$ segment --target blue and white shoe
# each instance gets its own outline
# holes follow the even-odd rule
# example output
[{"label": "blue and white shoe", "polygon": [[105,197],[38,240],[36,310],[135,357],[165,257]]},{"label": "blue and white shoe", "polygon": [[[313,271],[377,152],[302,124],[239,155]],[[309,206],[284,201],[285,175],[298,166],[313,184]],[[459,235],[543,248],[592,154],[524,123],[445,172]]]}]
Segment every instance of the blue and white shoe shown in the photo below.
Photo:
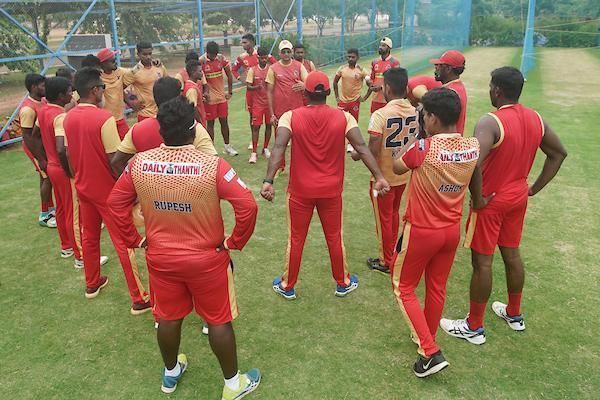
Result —
[{"label": "blue and white shoe", "polygon": [[168,394],[172,393],[176,390],[178,382],[182,377],[187,368],[188,364],[187,358],[185,354],[182,353],[178,355],[177,360],[180,366],[181,370],[180,375],[173,377],[165,375],[165,369],[163,369],[161,391]]},{"label": "blue and white shoe", "polygon": [[296,299],[296,295],[295,290],[294,288],[286,290],[282,288],[282,281],[281,277],[276,277],[273,281],[273,290],[278,294],[284,298],[288,300],[291,300]]},{"label": "blue and white shoe", "polygon": [[478,345],[482,345],[486,342],[486,338],[484,328],[482,327],[475,330],[470,329],[466,318],[464,319],[453,320],[442,318],[439,324],[443,331],[450,336],[466,340],[470,343]]},{"label": "blue and white shoe", "polygon": [[341,285],[337,285],[336,290],[334,294],[339,297],[344,297],[350,293],[358,288],[358,277],[355,275],[350,275],[350,283],[346,286]]},{"label": "blue and white shoe", "polygon": [[241,399],[251,393],[258,388],[262,378],[261,373],[259,369],[254,368],[250,370],[244,374],[240,374],[240,382],[238,390],[233,390],[225,385],[223,389],[222,396],[222,400],[237,400]]},{"label": "blue and white shoe", "polygon": [[507,305],[503,303],[497,301],[492,303],[491,307],[495,314],[499,317],[506,321],[510,328],[516,331],[524,331],[525,329],[524,319],[523,319],[522,315],[514,316],[508,316],[506,311]]}]

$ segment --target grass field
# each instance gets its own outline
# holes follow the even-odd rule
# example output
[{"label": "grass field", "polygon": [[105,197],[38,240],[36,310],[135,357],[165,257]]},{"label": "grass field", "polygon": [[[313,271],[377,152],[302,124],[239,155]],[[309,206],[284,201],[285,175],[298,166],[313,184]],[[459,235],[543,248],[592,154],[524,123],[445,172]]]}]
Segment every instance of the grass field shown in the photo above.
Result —
[{"label": "grass field", "polygon": [[[595,78],[600,72],[600,58],[586,50],[543,49],[525,87],[522,102],[538,109],[564,142],[570,154],[558,176],[551,185],[531,200],[522,247],[527,272],[523,303],[528,331],[515,333],[489,312],[486,317],[487,344],[479,347],[438,334],[439,343],[451,365],[447,370],[426,380],[417,380],[410,369],[417,355],[408,330],[394,299],[388,278],[367,271],[364,260],[376,253],[373,216],[368,198],[368,172],[361,164],[348,162],[345,193],[345,238],[350,270],[359,276],[360,288],[346,299],[336,298],[321,227],[316,217],[307,239],[296,302],[287,302],[271,292],[271,279],[282,271],[287,231],[284,196],[286,178],[276,181],[277,198],[271,205],[257,195],[267,165],[262,158],[256,166],[247,165],[247,115],[243,109],[243,94],[236,94],[230,105],[233,142],[242,154],[230,161],[255,195],[260,207],[257,229],[245,252],[234,254],[237,299],[241,314],[235,324],[241,370],[258,366],[265,376],[253,399],[484,399],[594,399],[600,388],[600,340],[595,334],[600,307],[599,284],[600,214],[594,202],[600,196],[599,165],[600,86]],[[59,259],[57,232],[37,227],[37,178],[24,154],[18,150],[0,151],[2,238],[0,245],[0,307],[3,316],[0,331],[0,393],[7,398],[32,399],[165,399],[160,391],[161,361],[150,314],[132,318],[121,268],[105,233],[102,252],[112,258],[104,269],[112,283],[92,302],[83,297],[84,276],[72,268],[72,262]],[[193,315],[185,322],[182,347],[191,365],[177,392],[168,398],[218,398],[223,384],[217,362],[200,330],[200,320]],[[475,48],[467,52],[467,68],[464,77],[469,93],[468,128],[470,132],[478,117],[491,109],[486,91],[491,68],[519,62],[519,49]],[[445,316],[460,318],[468,312],[469,252],[459,249],[449,282]],[[503,265],[496,261],[492,299],[506,299]],[[367,107],[363,106],[360,127],[367,128]],[[531,175],[535,176],[542,166],[540,156]]]}]

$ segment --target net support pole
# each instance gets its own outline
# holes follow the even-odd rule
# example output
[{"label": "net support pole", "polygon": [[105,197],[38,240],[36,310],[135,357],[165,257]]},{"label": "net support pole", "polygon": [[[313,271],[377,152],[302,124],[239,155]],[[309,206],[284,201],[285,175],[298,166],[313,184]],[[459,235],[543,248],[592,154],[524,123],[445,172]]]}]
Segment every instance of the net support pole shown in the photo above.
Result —
[{"label": "net support pole", "polygon": [[114,50],[117,51],[115,56],[117,65],[120,66],[121,62],[120,47],[119,43],[117,25],[115,4],[114,0],[108,0],[110,11],[111,25],[112,35],[112,39]]},{"label": "net support pole", "polygon": [[405,5],[405,13],[403,30],[402,47],[408,47],[412,46],[413,42],[414,25],[415,11],[415,0],[406,0]]},{"label": "net support pole", "polygon": [[302,12],[303,0],[296,0],[296,5],[297,9],[296,13],[297,23],[297,40],[300,44],[303,40],[303,14]]},{"label": "net support pole", "polygon": [[377,13],[376,4],[376,0],[371,0],[370,26],[370,30],[369,34],[370,42],[373,43],[376,41],[375,26],[376,17]]},{"label": "net support pole", "polygon": [[399,23],[398,19],[399,14],[398,10],[399,6],[399,1],[397,0],[393,0],[392,3],[392,8],[390,18],[390,22],[389,24],[390,28],[393,28],[391,36],[392,36],[393,42],[396,46],[397,46],[400,41],[399,40]]},{"label": "net support pole", "polygon": [[346,17],[345,19],[346,9],[346,0],[340,0],[340,14],[341,18],[340,23],[341,21],[340,42],[340,57],[343,57],[345,48],[345,25]]},{"label": "net support pole", "polygon": [[260,26],[261,28],[260,11],[260,0],[254,0],[255,8],[255,17],[256,33],[255,35],[256,43],[259,47],[261,42]]},{"label": "net support pole", "polygon": [[198,28],[199,42],[200,52],[204,52],[204,46],[203,27],[202,6],[202,0],[196,0],[197,6],[197,14]]},{"label": "net support pole", "polygon": [[472,0],[464,0],[464,7],[463,5],[464,13],[464,19],[463,24],[464,28],[463,37],[463,47],[468,47],[470,43],[471,18],[472,8]]},{"label": "net support pole", "polygon": [[534,46],[533,42],[535,10],[535,6],[536,4],[535,0],[529,0],[528,8],[527,21],[524,40],[523,45],[521,63],[520,69],[524,77],[527,78],[528,71],[530,70],[534,63]]}]

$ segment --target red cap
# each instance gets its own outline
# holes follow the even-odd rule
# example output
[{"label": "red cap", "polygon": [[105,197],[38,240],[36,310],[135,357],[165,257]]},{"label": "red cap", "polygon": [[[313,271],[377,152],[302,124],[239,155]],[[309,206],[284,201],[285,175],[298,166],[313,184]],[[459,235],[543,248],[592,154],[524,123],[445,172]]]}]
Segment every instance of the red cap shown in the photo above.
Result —
[{"label": "red cap", "polygon": [[463,54],[456,50],[450,50],[443,53],[442,56],[437,59],[431,59],[430,62],[432,64],[445,64],[450,66],[454,68],[463,67],[465,66],[465,59]]},{"label": "red cap", "polygon": [[109,60],[111,58],[120,53],[120,51],[118,50],[114,51],[109,48],[105,48],[103,49],[97,53],[96,57],[102,62]]},{"label": "red cap", "polygon": [[[329,80],[328,76],[324,73],[320,71],[313,71],[308,74],[305,81],[305,90],[312,93],[316,93],[328,91],[330,88]],[[317,89],[318,84],[323,86],[322,90],[321,88]]]}]

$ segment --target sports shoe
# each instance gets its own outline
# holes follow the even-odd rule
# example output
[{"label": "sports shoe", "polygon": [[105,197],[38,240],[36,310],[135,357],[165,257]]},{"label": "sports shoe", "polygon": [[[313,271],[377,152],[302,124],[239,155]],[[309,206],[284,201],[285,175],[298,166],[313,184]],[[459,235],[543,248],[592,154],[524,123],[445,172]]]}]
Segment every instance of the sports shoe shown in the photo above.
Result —
[{"label": "sports shoe", "polygon": [[499,317],[506,321],[510,328],[516,331],[524,331],[525,329],[524,318],[523,320],[522,314],[517,316],[509,316],[506,312],[507,305],[500,302],[496,301],[492,303],[491,307],[494,313]]},{"label": "sports shoe", "polygon": [[254,143],[250,142],[247,148],[248,150],[252,150],[253,148],[253,144]]},{"label": "sports shoe", "polygon": [[257,160],[257,153],[253,153],[255,152],[251,153],[250,157],[248,162],[251,164],[256,164]]},{"label": "sports shoe", "polygon": [[40,214],[38,218],[38,221],[39,225],[44,227],[51,228],[56,228],[56,221],[55,217],[48,213],[44,214]]},{"label": "sports shoe", "polygon": [[69,249],[62,249],[61,252],[60,257],[63,258],[68,258],[73,256],[74,254],[74,250],[71,248],[67,248]]},{"label": "sports shoe", "polygon": [[203,325],[202,330],[202,334],[204,335],[208,335],[209,333],[209,328],[207,324],[207,323],[204,322]]},{"label": "sports shoe", "polygon": [[267,159],[269,159],[271,155],[271,153],[269,149],[268,148],[264,148],[262,152],[263,156]]},{"label": "sports shoe", "polygon": [[352,145],[350,144],[348,144],[347,147],[347,153],[352,153],[350,152],[354,151],[354,149]]},{"label": "sports shoe", "polygon": [[286,290],[281,286],[282,280],[280,277],[276,277],[273,281],[273,290],[278,294],[285,298],[285,299],[290,300],[296,299],[295,289],[293,288]]},{"label": "sports shoe", "polygon": [[229,144],[225,144],[224,147],[224,153],[230,156],[237,156],[239,153]]},{"label": "sports shoe", "polygon": [[353,275],[350,275],[350,282],[347,286],[339,285],[338,284],[334,295],[340,297],[344,297],[350,293],[358,288],[358,280],[357,276]]},{"label": "sports shoe", "polygon": [[449,364],[444,357],[440,350],[434,354],[428,359],[420,355],[413,366],[413,370],[416,376],[420,378],[423,378],[434,374],[449,366]]},{"label": "sports shoe", "polygon": [[[75,259],[74,262],[74,268],[77,269],[82,269],[84,268],[84,264],[83,259],[79,260]],[[100,266],[106,265],[109,259],[107,256],[101,256],[99,262],[100,260]]]},{"label": "sports shoe", "polygon": [[382,264],[381,263],[379,258],[368,258],[367,261],[367,265],[369,269],[382,273],[386,274],[390,274],[390,269],[389,267]]},{"label": "sports shoe", "polygon": [[140,315],[152,310],[152,307],[149,301],[148,302],[140,303],[133,303],[131,309],[130,308],[130,313],[135,316]]},{"label": "sports shoe", "polygon": [[92,288],[88,287],[86,288],[85,293],[85,297],[88,299],[92,299],[98,296],[100,292],[100,290],[108,285],[109,281],[108,277],[106,276],[100,276],[99,282],[97,286]]},{"label": "sports shoe", "polygon": [[237,400],[241,399],[252,392],[257,389],[261,381],[261,374],[259,369],[252,369],[244,374],[240,374],[240,384],[238,390],[234,390],[230,389],[227,385],[224,385],[222,396],[222,400]]},{"label": "sports shoe", "polygon": [[486,340],[485,332],[483,326],[475,330],[470,329],[466,318],[464,319],[453,320],[442,318],[440,321],[440,326],[444,332],[451,336],[462,339],[466,340],[470,343],[478,345],[484,344]]},{"label": "sports shoe", "polygon": [[162,392],[167,394],[172,393],[176,390],[177,384],[182,377],[187,368],[188,364],[187,358],[185,354],[182,353],[178,355],[177,360],[180,366],[181,370],[179,375],[174,377],[168,376],[165,375],[166,369],[163,368],[162,382],[161,389]]}]

